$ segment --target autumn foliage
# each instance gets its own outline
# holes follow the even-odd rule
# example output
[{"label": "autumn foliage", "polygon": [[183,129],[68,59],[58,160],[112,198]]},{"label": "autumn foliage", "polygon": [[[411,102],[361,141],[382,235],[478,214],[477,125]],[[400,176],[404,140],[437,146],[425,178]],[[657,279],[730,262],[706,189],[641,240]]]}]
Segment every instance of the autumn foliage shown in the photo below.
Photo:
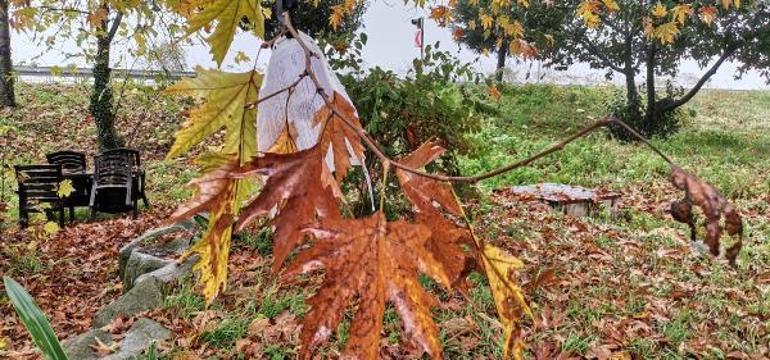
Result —
[{"label": "autumn foliage", "polygon": [[[437,300],[419,282],[422,273],[449,291],[464,291],[466,274],[476,269],[486,274],[505,335],[504,358],[520,358],[523,351],[520,324],[531,312],[517,281],[516,272],[523,262],[475,235],[448,178],[426,173],[424,167],[442,155],[445,149],[428,142],[400,161],[387,158],[363,129],[357,113],[345,95],[324,87],[317,71],[322,55],[314,52],[306,37],[292,29],[288,15],[286,30],[301,49],[306,66],[297,80],[277,92],[258,98],[263,76],[255,71],[235,75],[217,71],[202,71],[200,78],[184,80],[168,91],[196,93],[204,102],[191,112],[188,124],[180,131],[168,157],[179,156],[224,129],[224,141],[218,152],[205,153],[198,158],[205,174],[191,183],[198,193],[171,216],[172,220],[185,219],[199,213],[209,213],[209,228],[187,256],[197,255],[201,258],[196,267],[209,303],[226,286],[228,254],[233,233],[253,225],[257,219],[265,219],[274,230],[274,271],[285,281],[294,281],[299,275],[316,273],[323,278],[319,290],[308,300],[311,309],[303,318],[301,358],[311,358],[314,349],[332,336],[348,310],[353,313],[344,356],[368,359],[378,358],[384,311],[389,302],[397,311],[417,353],[441,359],[439,334],[430,312]],[[352,166],[361,165],[367,149],[382,162],[384,180],[394,171],[401,190],[413,209],[412,215],[397,219],[388,219],[381,208],[366,218],[343,217],[341,184]],[[718,254],[719,216],[727,217],[726,233],[740,234],[740,217],[716,190],[674,166],[674,184],[688,193],[685,201],[676,207],[676,219],[690,219],[690,204],[702,207],[709,222],[707,241]],[[286,108],[300,87],[309,87],[324,101],[309,119],[290,118],[288,108],[280,118],[260,118],[281,131],[271,144],[259,144],[269,151],[257,153],[256,109],[260,103],[276,96],[286,96]],[[261,17],[262,10],[249,7],[242,1],[215,1],[192,16],[191,32],[217,22],[210,39],[216,61],[220,61],[233,36],[230,28],[223,28],[234,16]],[[523,166],[608,123],[611,119],[599,122],[549,150],[509,168]],[[298,129],[306,125],[319,130],[311,146],[298,142]],[[473,182],[503,172],[497,170],[487,175],[468,178],[456,177],[457,181]],[[252,192],[254,183],[263,182],[259,193]],[[732,261],[739,247],[727,251]],[[300,106],[312,106],[311,101]]]}]

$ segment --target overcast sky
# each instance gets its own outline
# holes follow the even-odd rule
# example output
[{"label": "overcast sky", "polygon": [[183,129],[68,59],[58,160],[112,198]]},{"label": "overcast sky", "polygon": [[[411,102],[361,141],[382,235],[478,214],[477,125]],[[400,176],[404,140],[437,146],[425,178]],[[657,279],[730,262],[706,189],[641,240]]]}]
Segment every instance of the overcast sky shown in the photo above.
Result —
[{"label": "overcast sky", "polygon": [[[414,46],[415,27],[409,21],[413,18],[427,15],[426,10],[403,5],[402,0],[375,0],[369,7],[363,19],[364,26],[362,30],[368,34],[369,40],[363,55],[367,66],[380,66],[402,74],[409,69],[412,60],[419,55],[419,49]],[[530,73],[529,82],[540,78],[543,82],[596,84],[604,82],[604,72],[591,70],[587,66],[577,65],[564,72],[556,72],[540,68],[537,64],[517,63],[512,58],[507,66],[520,81],[525,80],[525,74]],[[770,89],[756,73],[747,74],[742,80],[733,80],[735,64],[725,63],[707,86],[714,88],[745,89]],[[460,49],[452,40],[449,30],[440,28],[432,21],[426,20],[425,44],[432,44],[438,41],[441,49],[453,51],[463,61],[471,62],[479,56],[466,49]],[[42,50],[27,35],[14,33],[12,39],[14,63],[30,64],[34,56],[41,54]],[[206,67],[214,67],[207,49],[203,46],[193,46],[186,49],[186,61],[189,69],[199,65]],[[240,34],[236,38],[232,47],[230,59],[236,51],[241,51],[253,57],[257,52],[260,40],[248,34]],[[62,67],[72,64],[79,66],[87,66],[81,61],[66,59],[61,55],[61,51],[49,51],[33,61],[37,65],[57,65]],[[695,82],[703,71],[693,62],[686,62],[682,67],[678,81],[686,86]],[[113,61],[117,67],[142,67],[120,51],[120,47],[114,47],[113,52]],[[476,65],[478,71],[493,72],[496,60],[493,56],[480,58]],[[227,70],[236,70],[250,65],[237,65],[228,61],[224,66]],[[265,64],[271,52],[262,50],[259,62]],[[59,44],[60,49],[73,51],[74,44]]]}]

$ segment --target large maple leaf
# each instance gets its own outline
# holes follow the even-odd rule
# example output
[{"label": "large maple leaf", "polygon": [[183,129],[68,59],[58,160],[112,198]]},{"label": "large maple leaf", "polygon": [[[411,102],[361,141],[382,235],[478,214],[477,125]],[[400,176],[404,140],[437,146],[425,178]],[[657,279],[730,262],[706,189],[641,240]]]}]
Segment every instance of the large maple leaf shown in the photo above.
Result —
[{"label": "large maple leaf", "polygon": [[[453,285],[457,285],[472,267],[473,254],[469,252],[475,245],[470,230],[466,225],[461,223],[463,219],[463,211],[455,195],[451,184],[434,180],[398,169],[396,173],[403,192],[412,205],[415,213],[415,221],[431,228],[433,232],[427,246],[445,267]],[[421,168],[434,161],[444,153],[445,149],[432,142],[428,142],[400,161],[404,164],[414,168]]]},{"label": "large maple leaf", "polygon": [[226,132],[225,143],[222,152],[228,154],[238,153],[244,161],[255,155],[257,150],[256,141],[256,120],[257,114],[255,109],[245,109],[246,105],[257,100],[260,86],[262,82],[262,75],[255,71],[251,71],[243,73],[229,73],[198,68],[196,78],[188,78],[180,81],[165,91],[172,93],[181,93],[197,95],[204,98],[203,104],[192,110],[188,120],[177,133],[175,141],[166,158],[173,158],[185,153],[205,139],[225,127]]},{"label": "large maple leaf", "polygon": [[227,275],[227,268],[233,220],[236,213],[237,207],[235,207],[239,181],[235,179],[230,175],[238,166],[237,161],[230,161],[198,178],[189,184],[197,189],[197,194],[187,202],[182,205],[171,215],[171,219],[176,221],[189,218],[199,213],[208,212],[209,216],[209,226],[200,241],[190,248],[183,258],[196,254],[201,257],[194,267],[200,276],[200,280],[203,284],[203,292],[207,302],[212,301],[220,291],[225,287]]},{"label": "large maple leaf", "polygon": [[274,259],[273,270],[278,270],[290,252],[303,238],[302,229],[315,223],[318,219],[339,217],[339,209],[334,194],[340,191],[325,166],[321,148],[316,146],[307,150],[286,154],[269,153],[262,157],[254,158],[251,162],[236,170],[232,174],[237,177],[253,176],[258,174],[268,177],[260,194],[243,209],[235,228],[240,231],[257,217],[265,216],[275,209],[277,212],[271,220],[271,225],[275,227],[273,255]]},{"label": "large maple leaf", "polygon": [[441,349],[438,330],[431,316],[430,309],[437,301],[422,288],[417,276],[422,272],[441,283],[447,283],[448,279],[441,265],[426,246],[432,232],[427,227],[402,221],[388,222],[380,211],[371,217],[363,219],[326,219],[318,226],[307,229],[315,238],[311,247],[299,253],[284,275],[289,278],[320,269],[325,272],[323,283],[317,293],[308,300],[311,308],[304,319],[300,337],[303,345],[301,358],[310,358],[312,350],[320,343],[326,340],[338,326],[346,310],[355,302],[357,309],[351,323],[348,340],[344,352],[345,357],[364,359],[376,359],[379,353],[384,311],[388,301],[392,303],[402,319],[407,336],[424,352],[435,358],[441,358]]},{"label": "large maple leaf", "polygon": [[[415,212],[415,220],[433,230],[428,246],[432,253],[447,271],[453,284],[457,284],[463,280],[471,268],[471,255],[462,249],[475,248],[479,264],[488,278],[498,314],[503,325],[505,340],[503,358],[522,359],[523,343],[521,339],[520,323],[523,315],[533,316],[524,298],[523,293],[515,278],[516,271],[523,266],[522,262],[502,249],[475,238],[470,227],[460,222],[465,220],[465,215],[450,183],[439,181],[398,169],[397,174],[403,193],[412,204]],[[402,163],[414,168],[420,168],[434,161],[444,153],[445,149],[429,141],[403,159]]]},{"label": "large maple leaf", "polygon": [[251,24],[256,35],[260,37],[264,37],[264,14],[259,1],[253,0],[215,0],[201,3],[202,10],[191,17],[188,22],[189,26],[186,33],[191,34],[205,28],[207,29],[216,21],[216,26],[214,30],[207,40],[211,47],[211,53],[218,64],[221,65],[232,43],[237,29],[244,18]]}]

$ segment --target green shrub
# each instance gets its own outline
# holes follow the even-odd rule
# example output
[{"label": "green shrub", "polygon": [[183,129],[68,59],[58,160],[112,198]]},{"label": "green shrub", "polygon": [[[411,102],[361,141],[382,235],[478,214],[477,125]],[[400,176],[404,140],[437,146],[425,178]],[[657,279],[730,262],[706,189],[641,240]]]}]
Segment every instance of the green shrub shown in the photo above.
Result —
[{"label": "green shrub", "polygon": [[[448,52],[438,51],[435,46],[427,46],[424,59],[415,59],[411,70],[403,78],[393,72],[376,67],[366,72],[354,71],[340,77],[355,105],[365,129],[381,144],[388,155],[394,157],[404,156],[426,141],[436,139],[442,142],[446,148],[458,153],[467,153],[475,147],[467,135],[480,129],[481,124],[479,113],[490,111],[491,107],[485,104],[485,96],[475,89],[480,78],[468,64],[464,64]],[[450,173],[457,173],[456,165],[450,160],[444,170]]]},{"label": "green shrub", "polygon": [[[693,112],[686,110],[681,107],[668,111],[655,114],[653,121],[649,121],[646,117],[646,99],[641,99],[638,105],[628,104],[625,95],[618,90],[606,105],[607,113],[616,117],[638,130],[640,134],[648,138],[658,137],[663,138],[667,138],[677,133],[687,119],[694,116]],[[622,141],[634,141],[639,140],[621,126],[613,124],[609,128],[609,133],[615,138]],[[666,89],[664,98],[657,101],[659,106],[665,106],[665,104],[673,99],[681,96],[682,89],[675,88],[669,83]]]},{"label": "green shrub", "polygon": [[[459,174],[458,155],[472,153],[477,146],[471,134],[480,131],[483,117],[497,111],[489,102],[487,93],[480,84],[482,77],[473,71],[471,64],[463,63],[447,51],[439,51],[437,44],[426,47],[424,58],[413,60],[413,67],[405,76],[377,67],[366,71],[362,70],[354,52],[347,53],[347,58],[336,62],[338,71],[348,71],[340,75],[341,80],[356,107],[363,126],[370,135],[383,147],[383,151],[391,158],[403,157],[415,150],[426,141],[435,140],[449,150],[447,154],[430,166],[431,170],[453,175]],[[363,172],[353,170],[347,182],[346,190],[356,193],[349,201],[352,213],[362,216],[372,211],[371,203],[378,203],[378,199],[371,200]],[[398,193],[395,179],[389,179],[386,214],[391,217],[409,210],[409,205],[391,193]],[[375,187],[381,186],[381,166],[373,154],[369,151],[366,156],[371,181]]]}]

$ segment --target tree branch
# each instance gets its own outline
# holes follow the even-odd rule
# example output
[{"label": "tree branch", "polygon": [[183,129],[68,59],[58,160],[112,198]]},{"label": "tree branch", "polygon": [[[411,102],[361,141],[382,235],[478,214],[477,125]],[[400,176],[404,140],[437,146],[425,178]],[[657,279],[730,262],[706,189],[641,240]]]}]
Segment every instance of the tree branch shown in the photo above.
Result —
[{"label": "tree branch", "polygon": [[601,60],[604,65],[608,67],[617,72],[624,73],[624,69],[617,65],[613,63],[605,56],[585,37],[585,33],[581,37],[580,44],[587,48],[589,53],[595,56]]},{"label": "tree branch", "polygon": [[107,40],[111,43],[115,36],[122,20],[124,13],[121,11],[119,11],[116,16],[113,20],[109,31],[107,36]]},{"label": "tree branch", "polygon": [[90,12],[79,9],[73,8],[61,8],[46,6],[40,6],[39,8],[48,12],[50,11],[70,13],[77,13],[86,15],[90,14],[88,13]]},{"label": "tree branch", "polygon": [[383,163],[383,167],[393,166],[398,169],[420,176],[440,181],[474,183],[508,172],[517,168],[524,167],[537,160],[560,150],[570,143],[591,133],[600,128],[616,123],[628,130],[631,134],[640,140],[671,165],[675,165],[672,160],[653,145],[643,136],[629,125],[614,117],[610,116],[605,117],[557,143],[528,158],[479,175],[471,176],[448,176],[429,173],[400,163],[388,157],[368,134],[360,127],[354,125],[354,121],[343,112],[338,110],[329,95],[325,91],[312,67],[312,58],[319,56],[313,53],[293,26],[288,11],[283,15],[285,19],[284,25],[303,50],[305,57],[306,69],[305,74],[310,78],[328,109],[348,127],[355,131],[362,141],[375,155]]},{"label": "tree branch", "polygon": [[664,112],[673,110],[683,105],[692,99],[716,72],[726,59],[733,55],[737,51],[740,46],[740,43],[734,43],[729,46],[713,65],[706,71],[695,85],[694,87],[689,90],[686,94],[679,99],[669,103],[663,107],[658,111]]}]

